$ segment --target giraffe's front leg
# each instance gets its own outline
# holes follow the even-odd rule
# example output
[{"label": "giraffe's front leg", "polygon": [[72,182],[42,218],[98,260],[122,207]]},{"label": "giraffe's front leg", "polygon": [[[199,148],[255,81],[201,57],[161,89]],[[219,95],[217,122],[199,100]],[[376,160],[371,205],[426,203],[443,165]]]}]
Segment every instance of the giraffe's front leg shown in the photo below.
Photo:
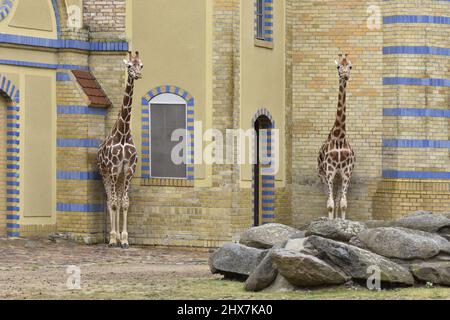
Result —
[{"label": "giraffe's front leg", "polygon": [[328,188],[328,194],[327,207],[329,219],[334,219],[334,208],[335,206],[333,192],[333,184],[332,180],[327,182]]},{"label": "giraffe's front leg", "polygon": [[128,249],[129,247],[128,233],[127,226],[127,218],[129,206],[129,200],[128,193],[124,192],[122,203],[123,223],[123,227],[121,235],[121,245],[123,249]]},{"label": "giraffe's front leg", "polygon": [[109,246],[112,247],[117,247],[118,245],[119,236],[120,236],[118,232],[117,217],[118,213],[118,201],[117,196],[116,194],[112,194],[108,204],[108,207],[110,215],[110,220],[111,226],[110,237]]}]

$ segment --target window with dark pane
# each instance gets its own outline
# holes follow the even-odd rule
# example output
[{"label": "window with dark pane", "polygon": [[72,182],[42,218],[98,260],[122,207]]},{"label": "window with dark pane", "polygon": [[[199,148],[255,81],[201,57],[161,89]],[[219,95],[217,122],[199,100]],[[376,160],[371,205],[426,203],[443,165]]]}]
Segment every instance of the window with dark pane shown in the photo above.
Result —
[{"label": "window with dark pane", "polygon": [[186,105],[178,104],[151,104],[151,176],[155,178],[186,178],[187,173],[186,164],[186,147],[182,152],[181,156],[184,160],[182,164],[177,164],[172,161],[172,150],[181,142],[186,143],[186,134],[177,141],[172,141],[172,135],[176,129],[186,130]]},{"label": "window with dark pane", "polygon": [[264,40],[265,35],[264,34],[264,0],[255,0],[257,1],[256,8],[256,25],[257,23],[256,29],[257,27],[256,34],[256,38],[262,40]]}]

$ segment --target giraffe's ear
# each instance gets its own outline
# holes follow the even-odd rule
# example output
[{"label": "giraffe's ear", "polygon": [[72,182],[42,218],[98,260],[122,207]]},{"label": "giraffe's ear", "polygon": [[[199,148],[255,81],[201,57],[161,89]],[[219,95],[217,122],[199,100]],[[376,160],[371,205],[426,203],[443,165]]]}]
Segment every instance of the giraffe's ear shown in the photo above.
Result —
[{"label": "giraffe's ear", "polygon": [[128,65],[128,61],[125,59],[123,59],[123,63],[126,65]]},{"label": "giraffe's ear", "polygon": [[335,62],[336,66],[338,66],[339,65],[336,59]]}]

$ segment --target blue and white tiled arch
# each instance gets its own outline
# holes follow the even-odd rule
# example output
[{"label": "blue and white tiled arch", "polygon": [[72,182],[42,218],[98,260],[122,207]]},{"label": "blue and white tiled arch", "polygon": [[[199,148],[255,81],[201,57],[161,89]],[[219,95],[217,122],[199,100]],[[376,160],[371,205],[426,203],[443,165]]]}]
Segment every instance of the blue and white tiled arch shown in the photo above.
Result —
[{"label": "blue and white tiled arch", "polygon": [[[275,174],[273,171],[273,161],[277,160],[273,157],[275,145],[273,142],[273,129],[275,129],[275,121],[269,110],[265,108],[259,108],[252,119],[251,127],[254,129],[257,119],[263,116],[267,117],[270,121],[271,125],[265,133],[266,135],[262,140],[266,147],[267,156],[270,160],[271,166],[268,168],[260,168],[261,180],[262,180],[261,191],[262,198],[261,200],[262,204],[261,224],[266,224],[275,222],[276,217],[275,210]],[[253,212],[255,212],[255,206],[260,205],[256,203],[255,190],[256,174],[253,169],[252,181],[253,197],[252,203],[253,205]]]},{"label": "blue and white tiled arch", "polygon": [[142,155],[141,159],[142,165],[141,169],[142,173],[142,178],[151,179],[151,161],[150,156],[151,148],[150,107],[150,101],[158,95],[169,93],[170,94],[174,94],[182,98],[186,101],[187,111],[187,128],[186,126],[187,134],[187,180],[192,182],[194,179],[194,123],[195,101],[194,97],[187,91],[177,86],[169,85],[162,85],[150,90],[142,99]]},{"label": "blue and white tiled arch", "polygon": [[7,103],[6,109],[7,119],[7,138],[6,163],[7,169],[6,173],[7,197],[6,201],[7,203],[6,213],[7,227],[7,237],[20,237],[20,226],[19,222],[20,218],[20,135],[20,92],[17,86],[10,80],[6,76],[0,75],[0,95],[6,99]]},{"label": "blue and white tiled arch", "polygon": [[14,4],[14,0],[0,0],[0,22],[6,18],[8,16],[12,9]]}]

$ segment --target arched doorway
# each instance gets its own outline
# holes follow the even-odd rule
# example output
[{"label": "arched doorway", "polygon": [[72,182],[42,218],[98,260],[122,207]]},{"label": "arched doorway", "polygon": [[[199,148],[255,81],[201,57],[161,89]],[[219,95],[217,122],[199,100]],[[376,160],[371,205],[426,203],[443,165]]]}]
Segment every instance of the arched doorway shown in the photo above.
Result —
[{"label": "arched doorway", "polygon": [[275,196],[275,189],[273,172],[271,172],[272,150],[272,130],[274,126],[273,121],[268,116],[263,114],[258,116],[254,122],[254,127],[256,134],[256,151],[255,163],[253,166],[253,188],[254,200],[253,221],[254,227],[268,223],[274,222],[275,216],[274,208]]}]

